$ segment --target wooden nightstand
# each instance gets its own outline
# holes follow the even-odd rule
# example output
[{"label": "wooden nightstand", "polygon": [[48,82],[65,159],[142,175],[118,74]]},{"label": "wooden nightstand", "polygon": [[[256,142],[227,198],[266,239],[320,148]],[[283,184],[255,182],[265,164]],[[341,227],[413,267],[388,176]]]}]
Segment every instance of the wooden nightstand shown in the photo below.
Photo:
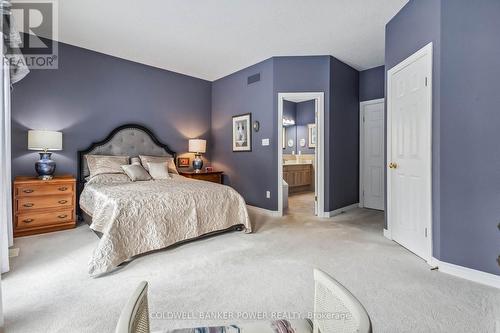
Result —
[{"label": "wooden nightstand", "polygon": [[70,176],[58,176],[50,180],[41,180],[36,177],[16,177],[13,186],[13,228],[15,237],[30,235],[60,230],[74,228],[76,224],[76,215],[75,202],[76,204],[75,190],[76,181],[74,177]]},{"label": "wooden nightstand", "polygon": [[220,184],[222,184],[222,178],[223,172],[221,171],[209,171],[211,172],[204,171],[197,173],[193,171],[180,171],[179,174],[185,177],[190,178],[212,182]]}]

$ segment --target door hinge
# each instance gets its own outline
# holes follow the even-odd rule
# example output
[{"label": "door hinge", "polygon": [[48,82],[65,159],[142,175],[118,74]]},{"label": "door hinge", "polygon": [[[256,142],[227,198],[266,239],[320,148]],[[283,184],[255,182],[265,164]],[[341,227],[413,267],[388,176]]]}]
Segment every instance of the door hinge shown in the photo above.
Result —
[{"label": "door hinge", "polygon": [[317,201],[317,196],[316,197],[315,195],[314,200]]},{"label": "door hinge", "polygon": [[427,239],[428,235],[428,230],[429,229],[425,228],[425,236]]},{"label": "door hinge", "polygon": [[425,85],[427,88],[428,84],[428,77],[425,77]]}]

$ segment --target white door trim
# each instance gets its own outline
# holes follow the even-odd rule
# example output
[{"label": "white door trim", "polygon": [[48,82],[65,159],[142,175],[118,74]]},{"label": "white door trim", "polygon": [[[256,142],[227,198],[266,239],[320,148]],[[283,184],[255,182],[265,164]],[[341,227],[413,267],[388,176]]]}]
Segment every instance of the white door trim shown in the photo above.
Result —
[{"label": "white door trim", "polygon": [[[359,169],[359,207],[364,208],[364,197],[363,193],[364,187],[364,122],[363,118],[364,114],[364,107],[368,105],[378,104],[385,103],[385,98],[380,98],[382,99],[377,99],[360,102],[360,106],[359,127],[360,128],[359,133],[360,133],[359,140],[359,158],[360,162]],[[384,126],[385,128],[385,121]]]},{"label": "white door trim", "polygon": [[317,217],[327,217],[324,210],[324,142],[324,92],[298,92],[296,93],[278,93],[278,114],[277,118],[278,134],[278,139],[276,143],[278,150],[278,186],[277,190],[278,196],[278,210],[279,216],[283,216],[283,195],[282,191],[283,169],[283,159],[282,138],[283,128],[282,124],[283,112],[283,101],[286,99],[291,99],[316,100],[317,109],[316,122],[317,138],[315,158],[316,175],[315,179],[316,187],[315,187],[317,199]]},{"label": "white door trim", "polygon": [[[429,211],[427,217],[427,253],[425,259],[429,265],[432,265],[433,240],[432,201],[432,114],[433,110],[432,105],[432,87],[433,43],[431,42],[403,61],[387,71],[387,115],[386,119],[387,139],[386,144],[387,154],[386,167],[392,160],[391,152],[392,134],[391,119],[392,111],[391,89],[392,87],[392,76],[399,71],[408,66],[423,56],[428,56],[429,64],[428,62],[427,84],[429,91],[427,102],[428,111],[431,115],[429,118],[430,123],[429,129],[430,147],[427,147],[429,161],[428,170],[428,187],[429,191],[428,195]],[[392,216],[391,197],[391,177],[387,176],[386,194],[387,202],[387,233],[392,236],[391,225]]]}]

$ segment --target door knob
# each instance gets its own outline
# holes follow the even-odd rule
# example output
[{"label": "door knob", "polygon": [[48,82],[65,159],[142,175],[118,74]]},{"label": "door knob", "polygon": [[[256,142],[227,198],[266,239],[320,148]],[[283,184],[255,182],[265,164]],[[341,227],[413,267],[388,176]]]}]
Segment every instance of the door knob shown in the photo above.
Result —
[{"label": "door knob", "polygon": [[390,163],[389,164],[389,168],[392,169],[396,169],[398,167],[397,163],[392,162]]}]

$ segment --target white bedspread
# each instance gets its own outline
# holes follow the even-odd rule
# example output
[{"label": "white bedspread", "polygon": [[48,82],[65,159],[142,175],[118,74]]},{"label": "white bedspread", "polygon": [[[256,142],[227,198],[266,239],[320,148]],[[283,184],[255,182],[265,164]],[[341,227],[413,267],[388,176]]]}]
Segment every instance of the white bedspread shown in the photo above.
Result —
[{"label": "white bedspread", "polygon": [[175,174],[172,179],[137,182],[126,181],[115,175],[113,181],[99,181],[92,179],[86,185],[80,197],[80,206],[88,214],[92,216],[91,228],[103,234],[89,262],[89,275],[94,276],[110,271],[124,261],[139,254],[164,248],[180,241],[196,238],[208,233],[227,229],[233,226],[243,224],[246,232],[252,232],[244,199],[233,188],[213,183],[188,179]]}]

